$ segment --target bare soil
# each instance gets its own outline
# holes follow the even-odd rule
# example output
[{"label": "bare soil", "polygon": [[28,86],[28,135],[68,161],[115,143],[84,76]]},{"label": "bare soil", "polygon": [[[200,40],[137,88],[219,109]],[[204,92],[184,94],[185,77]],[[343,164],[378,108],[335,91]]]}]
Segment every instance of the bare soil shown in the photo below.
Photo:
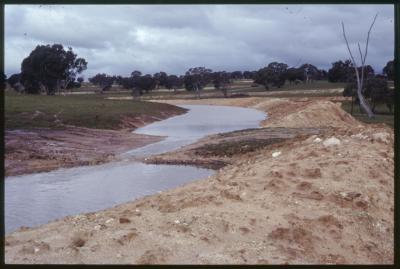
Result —
[{"label": "bare soil", "polygon": [[152,122],[161,120],[176,115],[176,112],[164,112],[161,117],[157,117],[146,115],[131,117],[125,116],[121,118],[120,130],[113,130],[95,129],[72,126],[65,125],[58,129],[38,128],[27,130],[5,130],[5,175],[10,176],[55,170],[59,168],[98,164],[108,162],[116,159],[118,155],[129,150],[160,141],[163,137],[138,134],[132,133],[132,130]]},{"label": "bare soil", "polygon": [[[229,159],[229,163],[208,178],[195,181],[178,188],[153,195],[98,212],[69,217],[35,228],[23,228],[5,237],[5,262],[9,263],[171,264],[393,264],[394,252],[393,245],[394,175],[393,130],[385,125],[365,125],[355,120],[337,105],[327,100],[255,98],[247,98],[182,101],[170,102],[176,104],[189,103],[244,106],[256,108],[268,112],[270,118],[262,123],[264,129],[258,133],[253,131],[232,133],[203,140],[197,147],[197,155],[206,160],[212,158],[224,161]],[[268,144],[267,140],[278,137],[279,126],[286,135],[286,140]],[[251,150],[242,149],[246,144],[232,142],[245,141],[262,140],[250,145]],[[228,154],[226,158],[217,149],[221,149]],[[267,143],[257,148],[258,143]]]}]

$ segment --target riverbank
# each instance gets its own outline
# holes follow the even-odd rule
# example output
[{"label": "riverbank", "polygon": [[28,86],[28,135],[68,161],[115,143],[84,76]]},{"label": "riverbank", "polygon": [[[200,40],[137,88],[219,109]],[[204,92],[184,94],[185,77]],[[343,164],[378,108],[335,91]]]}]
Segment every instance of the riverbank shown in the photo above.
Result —
[{"label": "riverbank", "polygon": [[[153,195],[98,212],[69,217],[35,228],[23,228],[5,237],[5,253],[6,263],[130,263],[238,264],[393,264],[393,183],[393,130],[385,125],[366,125],[357,121],[341,109],[339,105],[326,100],[263,98],[250,98],[167,101],[176,104],[201,104],[234,105],[268,111],[269,119],[261,123],[265,132],[256,134],[263,138],[278,128],[305,128],[315,128],[318,132],[291,137],[287,140],[261,146],[250,151],[232,150],[226,149],[228,154],[233,154],[233,161],[209,178],[195,181],[178,188]],[[214,147],[202,148],[206,158],[213,158],[215,154]],[[226,139],[237,139],[232,132]],[[214,140],[207,138],[202,142]]]},{"label": "riverbank", "polygon": [[40,172],[45,172],[61,168],[98,164],[114,160],[117,155],[129,150],[160,141],[163,137],[133,134],[132,130],[154,122],[185,113],[187,110],[172,105],[156,103],[131,101],[116,101],[106,100],[101,96],[41,96],[19,95],[7,93],[5,103],[5,175],[10,176]]}]

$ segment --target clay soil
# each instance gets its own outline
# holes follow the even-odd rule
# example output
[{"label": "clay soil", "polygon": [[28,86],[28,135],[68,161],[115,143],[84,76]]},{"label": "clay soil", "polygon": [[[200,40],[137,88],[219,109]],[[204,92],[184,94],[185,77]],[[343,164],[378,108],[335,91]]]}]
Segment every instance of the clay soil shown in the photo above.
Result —
[{"label": "clay soil", "polygon": [[213,176],[195,181],[178,188],[149,196],[102,211],[69,217],[34,228],[23,228],[5,237],[5,263],[168,264],[393,264],[393,224],[394,196],[393,130],[385,125],[363,125],[341,109],[339,105],[328,100],[261,98],[251,98],[167,101],[173,104],[201,104],[232,105],[255,108],[267,112],[270,118],[260,124],[264,127],[258,131],[250,130],[205,138],[197,144],[169,155],[171,159],[187,160],[189,156],[199,158],[206,162],[214,159],[224,163]]},{"label": "clay soil", "polygon": [[57,129],[41,128],[33,128],[29,130],[5,130],[5,176],[12,176],[40,172],[45,172],[61,168],[88,165],[94,165],[111,161],[116,159],[118,155],[129,150],[160,141],[163,137],[135,134],[131,132],[137,128],[143,126],[152,122],[162,120],[178,114],[175,112],[165,112],[159,117],[145,115],[133,117],[125,116],[121,118],[119,130],[115,130],[95,129],[63,125]]}]

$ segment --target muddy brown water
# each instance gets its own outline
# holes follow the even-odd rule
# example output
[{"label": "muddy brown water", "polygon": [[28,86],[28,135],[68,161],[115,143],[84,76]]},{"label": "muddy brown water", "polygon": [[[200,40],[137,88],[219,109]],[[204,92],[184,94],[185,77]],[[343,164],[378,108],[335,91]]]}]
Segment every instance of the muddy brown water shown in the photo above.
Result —
[{"label": "muddy brown water", "polygon": [[23,226],[34,227],[70,215],[85,213],[101,210],[148,195],[179,186],[194,180],[204,178],[213,174],[214,170],[178,165],[157,165],[132,162],[129,158],[133,156],[143,157],[170,151],[194,142],[202,137],[211,134],[258,127],[260,121],[266,118],[265,113],[252,109],[223,106],[193,105],[181,106],[190,109],[187,113],[145,126],[136,130],[135,133],[166,136],[164,140],[144,147],[129,151],[122,155],[124,160],[95,166],[78,167],[58,170],[50,172],[7,177],[5,181],[5,230],[7,234]]}]

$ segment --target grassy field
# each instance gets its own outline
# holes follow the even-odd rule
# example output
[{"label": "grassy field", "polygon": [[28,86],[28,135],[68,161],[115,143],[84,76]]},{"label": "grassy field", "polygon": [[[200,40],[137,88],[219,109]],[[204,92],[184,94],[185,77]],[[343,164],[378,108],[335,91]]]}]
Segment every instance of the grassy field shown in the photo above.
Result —
[{"label": "grassy field", "polygon": [[[358,105],[354,105],[353,110],[353,117],[363,122],[368,123],[384,123],[394,128],[394,116],[393,112],[391,113],[385,104],[381,104],[376,107],[376,113],[374,118],[370,119],[366,114],[367,113],[361,113]],[[346,102],[342,102],[342,109],[349,113],[351,112],[351,101],[344,101]]]},{"label": "grassy field", "polygon": [[28,95],[19,95],[12,92],[6,91],[5,96],[5,129],[53,128],[60,128],[56,121],[58,120],[65,124],[91,128],[108,129],[118,129],[121,117],[125,115],[130,116],[159,116],[166,112],[176,113],[184,110],[171,105],[127,100],[105,100],[103,95],[92,94],[82,95],[58,96]]}]

